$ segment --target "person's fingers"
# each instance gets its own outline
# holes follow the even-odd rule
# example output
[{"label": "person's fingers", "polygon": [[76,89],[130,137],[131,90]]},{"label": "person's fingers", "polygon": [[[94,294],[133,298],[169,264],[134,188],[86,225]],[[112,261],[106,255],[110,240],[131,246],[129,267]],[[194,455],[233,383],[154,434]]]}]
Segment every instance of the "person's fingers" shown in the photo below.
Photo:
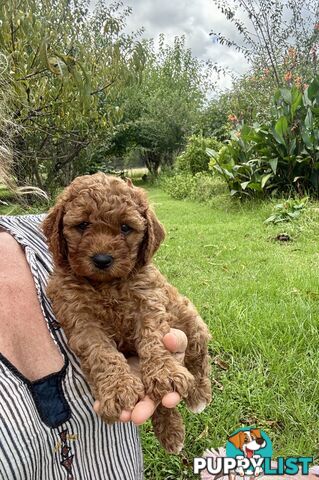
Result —
[{"label": "person's fingers", "polygon": [[[119,420],[120,421],[124,423],[125,423],[131,420],[131,411],[123,410],[120,415]],[[100,413],[99,411],[100,407],[100,403],[98,400],[94,402],[93,409],[98,416]]]},{"label": "person's fingers", "polygon": [[131,416],[132,412],[131,411],[123,410],[119,418],[119,421],[125,423],[130,421],[131,420]]},{"label": "person's fingers", "polygon": [[[157,406],[147,395],[144,399],[138,402],[131,413],[131,420],[134,424],[139,425],[143,424],[146,421],[152,416]],[[167,408],[172,408],[176,407],[181,400],[180,395],[176,392],[170,392],[163,397],[162,402],[163,406]]]},{"label": "person's fingers", "polygon": [[180,395],[176,392],[170,392],[163,397],[162,401],[162,405],[167,408],[172,408],[176,407],[181,400],[181,399]]},{"label": "person's fingers", "polygon": [[99,414],[100,403],[97,399],[94,403],[93,407],[93,411],[94,410],[96,414]]},{"label": "person's fingers", "polygon": [[142,424],[152,416],[156,408],[156,406],[154,402],[147,396],[145,396],[145,398],[137,403],[133,410],[131,414],[131,421],[136,425],[140,425]]},{"label": "person's fingers", "polygon": [[186,334],[181,330],[173,328],[171,328],[169,333],[166,334],[163,338],[163,342],[166,348],[172,353],[184,353],[186,350],[188,342]]},{"label": "person's fingers", "polygon": [[[157,406],[147,395],[144,399],[138,402],[132,411],[123,410],[118,420],[124,423],[131,421],[137,425],[141,425],[150,418],[153,414]],[[176,407],[181,400],[180,395],[176,392],[170,392],[163,397],[162,401],[162,405],[168,408],[172,408]],[[99,415],[100,402],[95,400],[93,407],[95,413]]]}]

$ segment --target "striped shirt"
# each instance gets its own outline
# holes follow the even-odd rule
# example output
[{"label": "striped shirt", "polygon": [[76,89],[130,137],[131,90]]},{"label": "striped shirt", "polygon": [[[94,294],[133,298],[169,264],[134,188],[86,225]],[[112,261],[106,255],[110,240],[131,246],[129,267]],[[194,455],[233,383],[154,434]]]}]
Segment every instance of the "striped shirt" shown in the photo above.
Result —
[{"label": "striped shirt", "polygon": [[64,359],[64,366],[60,371],[33,382],[26,378],[0,353],[0,480],[138,480],[143,478],[142,453],[137,429],[132,423],[107,425],[93,412],[93,399],[88,385],[83,375],[77,357],[69,350],[64,332],[55,318],[45,292],[48,274],[52,271],[52,262],[44,237],[39,228],[44,215],[25,215],[14,217],[0,217],[0,227],[8,231],[22,246],[32,273],[41,309],[51,336]]}]

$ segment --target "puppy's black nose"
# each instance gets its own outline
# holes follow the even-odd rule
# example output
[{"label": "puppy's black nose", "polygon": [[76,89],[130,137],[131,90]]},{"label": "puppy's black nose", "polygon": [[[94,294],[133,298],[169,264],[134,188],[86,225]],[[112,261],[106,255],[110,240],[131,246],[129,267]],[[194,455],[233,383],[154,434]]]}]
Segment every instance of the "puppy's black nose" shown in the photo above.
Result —
[{"label": "puppy's black nose", "polygon": [[256,442],[258,445],[262,445],[263,444],[265,440],[262,438],[258,438],[257,437]]},{"label": "puppy's black nose", "polygon": [[98,268],[103,270],[108,268],[112,265],[114,260],[112,256],[107,254],[101,253],[100,254],[94,255],[92,258],[94,265]]}]

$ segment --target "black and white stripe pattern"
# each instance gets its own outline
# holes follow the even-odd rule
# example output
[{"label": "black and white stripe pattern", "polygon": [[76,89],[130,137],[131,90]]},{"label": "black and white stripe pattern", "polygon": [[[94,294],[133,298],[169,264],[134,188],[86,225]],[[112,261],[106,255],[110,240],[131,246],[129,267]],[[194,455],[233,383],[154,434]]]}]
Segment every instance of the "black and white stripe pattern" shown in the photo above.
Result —
[{"label": "black and white stripe pattern", "polygon": [[23,247],[33,276],[41,307],[51,335],[65,360],[62,381],[63,393],[72,413],[69,419],[55,428],[51,428],[42,421],[28,381],[0,354],[0,480],[138,480],[143,478],[143,469],[141,448],[137,428],[132,424],[117,424],[110,426],[102,422],[93,410],[93,399],[88,385],[84,378],[77,357],[69,350],[64,332],[56,321],[45,293],[47,278],[52,268],[51,258],[43,235],[39,228],[44,215],[26,215],[15,217],[0,217],[0,226],[8,231]]}]

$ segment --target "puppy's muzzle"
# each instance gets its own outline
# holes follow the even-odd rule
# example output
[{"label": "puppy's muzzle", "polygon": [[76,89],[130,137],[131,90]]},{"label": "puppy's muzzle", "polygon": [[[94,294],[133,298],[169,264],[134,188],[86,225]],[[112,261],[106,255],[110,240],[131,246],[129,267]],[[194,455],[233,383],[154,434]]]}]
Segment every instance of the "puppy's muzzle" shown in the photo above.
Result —
[{"label": "puppy's muzzle", "polygon": [[263,438],[258,438],[257,437],[256,442],[258,445],[263,445],[265,441]]},{"label": "puppy's muzzle", "polygon": [[107,254],[101,253],[97,254],[92,257],[93,264],[96,265],[94,266],[102,270],[104,270],[110,267],[114,262],[114,260],[112,256]]}]

